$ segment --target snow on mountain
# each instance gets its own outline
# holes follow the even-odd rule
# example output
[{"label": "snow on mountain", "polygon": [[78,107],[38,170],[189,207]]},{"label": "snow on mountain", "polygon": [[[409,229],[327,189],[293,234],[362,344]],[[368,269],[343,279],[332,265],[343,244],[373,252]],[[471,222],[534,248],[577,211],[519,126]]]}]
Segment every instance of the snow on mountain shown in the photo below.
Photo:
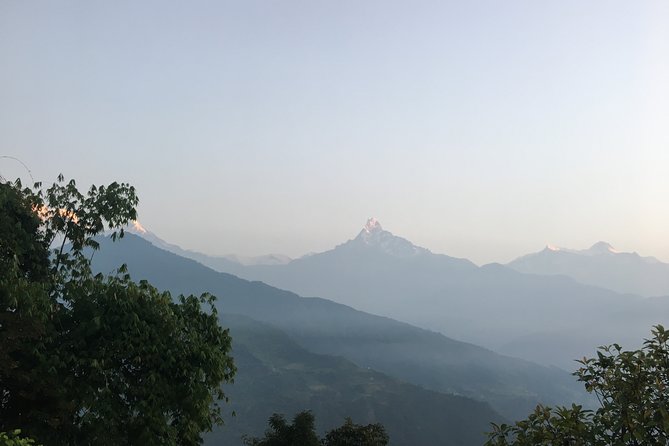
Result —
[{"label": "snow on mountain", "polygon": [[635,252],[622,252],[616,249],[609,243],[601,241],[586,249],[579,250],[564,248],[559,248],[549,245],[542,251],[522,256],[506,265],[522,273],[549,275],[565,275],[585,284],[598,286],[624,293],[629,293],[650,296],[669,295],[669,264],[664,263],[653,257],[644,257]]},{"label": "snow on mountain", "polygon": [[263,265],[279,265],[288,263],[292,260],[290,257],[280,254],[270,254],[258,256],[246,256],[231,254],[217,256],[213,256],[189,250],[184,249],[177,245],[165,241],[152,232],[146,229],[139,221],[135,220],[132,224],[125,228],[124,230],[139,236],[150,242],[155,246],[178,255],[195,260],[213,269],[220,270],[223,268],[231,269],[242,266]]},{"label": "snow on mountain", "polygon": [[367,222],[355,239],[351,240],[346,243],[363,244],[378,249],[386,254],[396,257],[410,257],[422,254],[428,254],[431,252],[424,248],[416,246],[409,241],[401,237],[396,236],[390,232],[383,229],[379,221],[372,216]]}]

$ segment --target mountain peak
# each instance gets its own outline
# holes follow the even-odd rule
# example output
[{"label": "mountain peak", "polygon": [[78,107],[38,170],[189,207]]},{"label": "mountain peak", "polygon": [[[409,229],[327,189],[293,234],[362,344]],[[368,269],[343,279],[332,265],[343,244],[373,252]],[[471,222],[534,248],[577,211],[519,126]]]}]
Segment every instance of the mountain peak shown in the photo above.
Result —
[{"label": "mountain peak", "polygon": [[609,243],[603,241],[599,241],[590,247],[588,251],[589,251],[593,253],[617,253],[618,251],[613,248]]},{"label": "mountain peak", "polygon": [[133,220],[132,223],[132,227],[136,233],[141,234],[147,234],[148,231],[144,228],[138,220]]},{"label": "mountain peak", "polygon": [[379,221],[375,217],[370,217],[367,221],[358,235],[357,239],[363,241],[367,244],[376,244],[382,239],[394,236],[387,231],[383,230],[383,229]]},{"label": "mountain peak", "polygon": [[367,222],[358,235],[352,242],[377,249],[396,257],[410,257],[422,253],[429,252],[428,250],[416,246],[404,238],[393,235],[391,232],[383,229],[379,221],[375,217],[370,217]]},{"label": "mountain peak", "polygon": [[617,254],[621,252],[617,250],[609,243],[603,241],[599,241],[593,245],[589,248],[580,250],[574,249],[562,248],[551,244],[547,244],[543,252],[550,253],[558,253],[563,252],[573,254],[583,255],[588,256],[604,254]]},{"label": "mountain peak", "polygon": [[380,223],[376,218],[370,216],[362,230],[367,232],[365,233],[370,233],[383,231],[383,229]]}]

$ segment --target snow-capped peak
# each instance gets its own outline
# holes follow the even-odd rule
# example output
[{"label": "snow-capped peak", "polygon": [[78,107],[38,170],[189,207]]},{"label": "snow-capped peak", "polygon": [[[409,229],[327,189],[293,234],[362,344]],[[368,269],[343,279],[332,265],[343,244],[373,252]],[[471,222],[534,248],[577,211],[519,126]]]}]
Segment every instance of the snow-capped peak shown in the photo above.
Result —
[{"label": "snow-capped peak", "polygon": [[605,254],[617,254],[621,253],[621,252],[612,247],[609,243],[602,241],[596,243],[589,248],[580,250],[576,249],[571,249],[559,247],[548,243],[543,251],[547,251],[556,253],[561,252],[580,255],[587,256],[591,256]]},{"label": "snow-capped peak", "polygon": [[381,225],[379,221],[375,218],[374,217],[370,217],[367,221],[367,222],[363,228],[363,230],[367,232],[367,233],[378,232],[383,230]]},{"label": "snow-capped peak", "polygon": [[141,224],[138,220],[133,220],[132,224],[135,231],[140,234],[145,234],[148,232]]},{"label": "snow-capped peak", "polygon": [[424,248],[417,247],[407,240],[401,237],[396,236],[384,229],[376,218],[370,217],[354,241],[350,241],[356,243],[361,243],[368,247],[373,247],[393,256],[398,257],[410,257],[418,254],[430,252]]}]

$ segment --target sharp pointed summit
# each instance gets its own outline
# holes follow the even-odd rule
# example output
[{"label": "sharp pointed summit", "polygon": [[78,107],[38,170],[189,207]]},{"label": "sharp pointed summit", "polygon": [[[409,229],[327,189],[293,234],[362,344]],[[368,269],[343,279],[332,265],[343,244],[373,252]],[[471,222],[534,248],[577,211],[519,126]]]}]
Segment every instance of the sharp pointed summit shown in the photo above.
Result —
[{"label": "sharp pointed summit", "polygon": [[389,232],[384,230],[381,225],[379,221],[374,217],[370,217],[359,233],[356,239],[361,239],[368,242],[373,238],[378,238],[380,235],[385,233],[390,234]]},{"label": "sharp pointed summit", "polygon": [[375,217],[370,217],[358,235],[353,241],[368,247],[373,247],[380,250],[385,253],[397,257],[408,257],[423,253],[429,252],[428,250],[414,245],[409,241],[401,237],[396,236],[390,232],[383,229],[379,221]]},{"label": "sharp pointed summit", "polygon": [[363,228],[363,230],[369,233],[382,231],[383,229],[380,223],[376,218],[372,217],[370,217],[367,221],[367,222]]}]

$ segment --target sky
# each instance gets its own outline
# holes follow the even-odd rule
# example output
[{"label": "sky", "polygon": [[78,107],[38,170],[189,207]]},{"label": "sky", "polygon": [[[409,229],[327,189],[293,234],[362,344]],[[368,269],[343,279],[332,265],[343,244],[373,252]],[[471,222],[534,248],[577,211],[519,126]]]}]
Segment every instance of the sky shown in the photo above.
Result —
[{"label": "sky", "polygon": [[136,186],[140,198],[139,221],[168,242],[206,253],[256,255],[273,252],[294,256],[323,251],[356,236],[371,215],[387,229],[433,251],[470,259],[477,263],[505,262],[549,244],[582,249],[604,239],[617,248],[669,260],[669,2],[616,0],[510,1],[275,0],[203,1],[62,1],[0,0],[0,157],[0,175],[30,182],[28,172],[13,156],[27,165],[34,180],[50,183],[61,173],[83,187],[123,180]]}]

